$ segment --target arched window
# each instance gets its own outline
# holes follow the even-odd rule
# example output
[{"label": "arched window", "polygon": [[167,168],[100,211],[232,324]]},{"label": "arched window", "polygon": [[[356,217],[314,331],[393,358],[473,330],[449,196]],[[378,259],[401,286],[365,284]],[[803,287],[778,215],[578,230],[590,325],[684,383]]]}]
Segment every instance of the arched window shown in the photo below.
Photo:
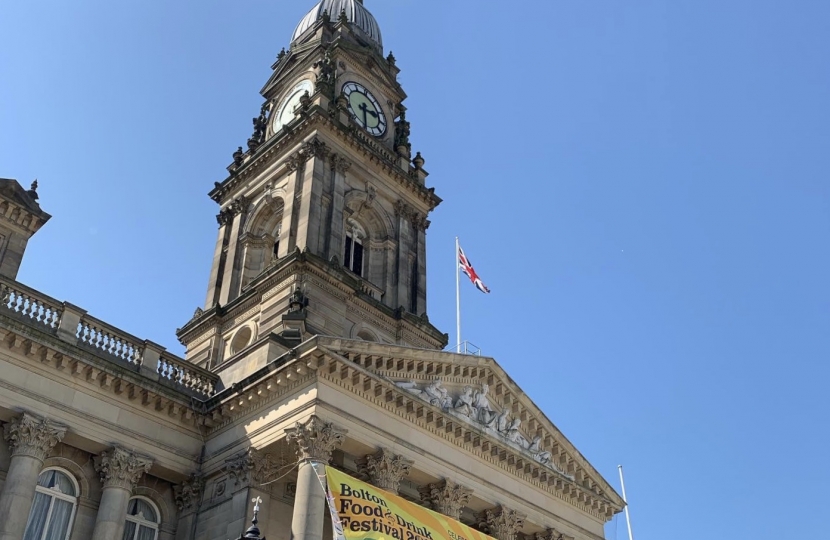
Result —
[{"label": "arched window", "polygon": [[35,496],[28,520],[23,540],[67,540],[70,532],[75,513],[79,491],[78,485],[72,475],[60,469],[51,468],[43,471],[38,478]]},{"label": "arched window", "polygon": [[366,232],[358,223],[351,219],[347,221],[344,259],[344,264],[347,268],[358,276],[363,277],[364,249],[363,242],[366,237]]},{"label": "arched window", "polygon": [[124,531],[123,540],[157,540],[158,536],[159,522],[159,513],[154,504],[147,499],[142,497],[134,497],[129,501],[126,522]]}]

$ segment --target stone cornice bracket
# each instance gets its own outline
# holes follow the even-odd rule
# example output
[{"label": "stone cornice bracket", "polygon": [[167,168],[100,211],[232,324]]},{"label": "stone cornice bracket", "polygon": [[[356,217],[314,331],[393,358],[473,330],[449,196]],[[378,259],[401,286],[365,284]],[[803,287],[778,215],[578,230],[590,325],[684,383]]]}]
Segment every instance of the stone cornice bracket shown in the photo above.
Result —
[{"label": "stone cornice bracket", "polygon": [[496,508],[485,510],[482,515],[481,524],[489,534],[499,540],[516,540],[518,533],[524,525],[525,515],[517,511],[501,506]]},{"label": "stone cornice bracket", "polygon": [[174,486],[174,491],[175,499],[178,509],[183,512],[195,509],[199,505],[202,492],[205,484],[204,475],[198,472],[191,475],[191,477],[180,485]]},{"label": "stone cornice bracket", "polygon": [[465,487],[450,480],[446,479],[445,480],[425,486],[420,489],[422,500],[430,505],[432,509],[451,518],[458,520],[460,517],[462,508],[467,505],[474,490]]},{"label": "stone cornice bracket", "polygon": [[3,435],[9,446],[12,456],[29,456],[44,461],[51,451],[65,436],[67,428],[40,417],[26,413],[22,414],[5,425]]},{"label": "stone cornice bracket", "polygon": [[298,422],[295,427],[286,429],[286,441],[291,442],[296,442],[298,449],[298,456],[301,461],[315,461],[325,463],[329,462],[333,449],[344,441],[347,431],[336,427],[331,423],[326,422],[314,415],[306,423]]},{"label": "stone cornice bracket", "polygon": [[116,447],[111,450],[104,452],[94,460],[95,468],[99,474],[104,488],[115,487],[121,488],[131,492],[143,475],[149,471],[153,463],[152,458],[134,453],[120,447]]},{"label": "stone cornice bracket", "polygon": [[397,494],[401,480],[408,475],[414,462],[399,455],[395,455],[389,449],[382,449],[374,454],[368,455],[360,462],[361,472],[367,476],[372,484],[381,489]]}]

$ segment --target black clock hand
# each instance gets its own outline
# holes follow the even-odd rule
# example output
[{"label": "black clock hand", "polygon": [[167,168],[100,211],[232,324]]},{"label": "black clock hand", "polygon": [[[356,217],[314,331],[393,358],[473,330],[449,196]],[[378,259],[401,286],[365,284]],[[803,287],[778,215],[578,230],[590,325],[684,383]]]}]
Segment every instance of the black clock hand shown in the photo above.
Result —
[{"label": "black clock hand", "polygon": [[367,113],[368,111],[366,103],[361,103],[359,107],[363,114],[363,122],[364,126],[368,125],[367,117]]}]

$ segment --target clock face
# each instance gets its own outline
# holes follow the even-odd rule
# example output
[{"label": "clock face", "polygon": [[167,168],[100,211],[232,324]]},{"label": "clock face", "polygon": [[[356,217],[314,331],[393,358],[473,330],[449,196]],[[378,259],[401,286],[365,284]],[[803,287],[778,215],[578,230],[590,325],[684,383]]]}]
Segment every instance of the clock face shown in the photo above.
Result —
[{"label": "clock face", "polygon": [[354,82],[348,82],[343,87],[343,92],[348,100],[348,107],[350,112],[358,123],[362,127],[372,135],[380,138],[386,132],[387,126],[386,118],[380,105],[373,95],[363,86]]},{"label": "clock face", "polygon": [[311,95],[314,91],[313,83],[309,80],[303,80],[295,85],[284,99],[274,116],[273,129],[274,133],[278,132],[284,125],[292,121],[295,116],[294,111],[299,104],[302,97],[306,91]]}]

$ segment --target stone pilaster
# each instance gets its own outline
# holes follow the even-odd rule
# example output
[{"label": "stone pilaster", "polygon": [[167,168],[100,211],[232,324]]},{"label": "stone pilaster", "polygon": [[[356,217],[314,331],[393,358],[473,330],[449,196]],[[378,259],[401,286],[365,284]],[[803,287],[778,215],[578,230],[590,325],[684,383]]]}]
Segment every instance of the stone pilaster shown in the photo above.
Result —
[{"label": "stone pilaster", "polygon": [[289,442],[296,442],[300,461],[297,478],[297,485],[292,519],[290,540],[322,540],[325,515],[325,494],[319,483],[324,482],[325,464],[330,460],[332,451],[345,439],[345,430],[340,429],[316,416],[312,416],[306,423],[298,422],[295,427],[286,430],[286,437]]},{"label": "stone pilaster", "polygon": [[382,449],[374,454],[367,455],[360,464],[361,471],[369,480],[374,485],[379,488],[395,494],[397,494],[401,480],[409,474],[414,461],[405,459],[404,456],[396,455],[387,449]]},{"label": "stone pilaster", "polygon": [[474,491],[450,480],[445,479],[441,482],[430,484],[421,488],[420,490],[423,501],[428,503],[432,509],[453,519],[459,520],[462,508],[468,503],[473,492]]},{"label": "stone pilaster", "polygon": [[148,472],[152,465],[152,459],[129,451],[125,449],[116,447],[109,451],[104,452],[94,460],[95,467],[99,474],[103,485],[103,490],[93,533],[92,540],[110,540],[122,537],[125,523],[127,509],[130,497],[136,484],[144,474]]},{"label": "stone pilaster", "polygon": [[66,432],[66,428],[50,421],[24,412],[20,417],[13,420],[4,426],[4,438],[8,442],[11,453],[9,468],[0,497],[0,540],[19,540],[23,536],[34,496],[38,477],[44,461],[56,444],[62,440]]},{"label": "stone pilaster", "polygon": [[489,535],[499,540],[517,540],[517,534],[524,525],[525,515],[517,511],[501,506],[496,508],[485,510],[482,515],[482,521],[481,525],[485,528]]}]

